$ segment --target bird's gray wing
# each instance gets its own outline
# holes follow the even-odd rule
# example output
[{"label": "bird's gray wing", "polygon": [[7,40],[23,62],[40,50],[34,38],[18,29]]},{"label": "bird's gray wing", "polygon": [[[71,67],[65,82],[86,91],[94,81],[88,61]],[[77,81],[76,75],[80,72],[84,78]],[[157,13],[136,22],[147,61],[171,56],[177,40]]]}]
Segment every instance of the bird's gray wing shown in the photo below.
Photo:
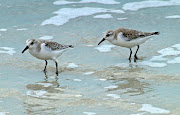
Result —
[{"label": "bird's gray wing", "polygon": [[122,35],[120,36],[123,36],[124,40],[129,41],[139,38],[141,38],[153,35],[156,33],[154,31],[153,33],[143,32],[139,31],[130,29],[120,28],[119,31]]},{"label": "bird's gray wing", "polygon": [[62,50],[70,47],[74,47],[71,45],[63,45],[56,42],[45,42],[45,46],[46,46],[52,50]]}]

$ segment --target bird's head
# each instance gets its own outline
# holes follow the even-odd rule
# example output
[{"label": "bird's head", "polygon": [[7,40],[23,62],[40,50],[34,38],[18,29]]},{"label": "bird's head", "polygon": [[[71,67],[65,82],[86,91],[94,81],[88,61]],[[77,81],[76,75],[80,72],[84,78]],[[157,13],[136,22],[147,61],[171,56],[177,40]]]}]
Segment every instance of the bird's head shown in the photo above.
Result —
[{"label": "bird's head", "polygon": [[99,45],[104,41],[106,40],[110,41],[114,39],[114,31],[112,30],[108,30],[110,31],[107,31],[104,37],[98,44]]},{"label": "bird's head", "polygon": [[26,46],[24,50],[21,52],[23,53],[28,49],[32,49],[36,47],[37,44],[35,43],[37,43],[35,39],[29,39],[27,40],[26,41]]}]

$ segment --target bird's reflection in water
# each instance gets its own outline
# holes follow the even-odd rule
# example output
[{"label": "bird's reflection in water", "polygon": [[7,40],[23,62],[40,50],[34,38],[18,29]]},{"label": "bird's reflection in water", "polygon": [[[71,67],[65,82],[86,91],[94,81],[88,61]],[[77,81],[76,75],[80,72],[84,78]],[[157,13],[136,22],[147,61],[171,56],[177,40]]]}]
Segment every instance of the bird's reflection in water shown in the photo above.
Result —
[{"label": "bird's reflection in water", "polygon": [[65,91],[66,87],[60,87],[60,83],[58,81],[58,76],[51,78],[45,72],[45,80],[36,82],[32,84],[27,84],[26,87],[27,91],[26,94],[27,96],[24,102],[25,107],[26,109],[26,113],[29,114],[33,114],[31,115],[38,114],[52,114],[52,111],[54,111],[58,109],[54,106],[53,105],[49,106],[49,103],[53,103],[56,100],[58,100],[58,96],[63,95]]},{"label": "bird's reflection in water", "polygon": [[[27,84],[26,87],[29,91],[29,95],[32,96],[31,93],[41,91],[49,93],[57,92],[64,91],[59,89],[64,89],[64,87],[60,87],[60,84],[58,80],[58,76],[53,76],[53,74],[50,78],[47,74],[48,73],[44,73],[44,80],[42,81],[37,82],[33,84]],[[35,96],[35,97],[39,97],[37,96],[39,95]],[[56,91],[57,90],[59,91]]]},{"label": "bird's reflection in water", "polygon": [[[44,76],[44,80],[48,82],[49,76],[48,77],[47,72],[44,72],[45,78]],[[57,73],[54,77],[55,80],[58,84],[58,76]],[[56,86],[59,87],[59,85]]]},{"label": "bird's reflection in water", "polygon": [[151,88],[149,86],[150,84],[137,79],[138,78],[120,78],[118,79],[114,79],[114,84],[118,85],[117,86],[117,88],[112,89],[108,89],[108,91],[113,91],[118,90],[119,92],[119,89],[122,95],[125,94],[130,95],[128,96],[133,96],[142,95],[147,92],[151,91]]}]

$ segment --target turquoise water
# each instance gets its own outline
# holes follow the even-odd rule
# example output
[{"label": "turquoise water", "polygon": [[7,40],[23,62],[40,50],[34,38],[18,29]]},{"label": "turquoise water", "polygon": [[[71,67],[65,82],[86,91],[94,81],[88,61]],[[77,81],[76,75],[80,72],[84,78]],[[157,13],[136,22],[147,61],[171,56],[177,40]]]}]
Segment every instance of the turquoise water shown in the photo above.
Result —
[{"label": "turquoise water", "polygon": [[[100,115],[108,115],[110,114],[117,115],[121,114],[126,115],[134,115],[167,114],[178,115],[180,111],[179,69],[180,65],[180,41],[179,37],[180,9],[180,2],[177,0],[169,0],[167,1],[159,0],[155,2],[151,1],[133,0],[134,1],[92,0],[91,2],[87,0],[77,1],[58,1],[54,0],[40,1],[33,0],[29,1],[25,0],[14,0],[10,1],[4,0],[0,0],[0,60],[0,115],[44,114],[80,115],[83,114],[91,115],[95,114]],[[159,31],[160,35],[152,38],[145,43],[141,45],[138,55],[141,59],[136,62],[129,63],[128,59],[129,53],[129,49],[113,46],[107,41],[100,46],[96,45],[103,37],[104,33],[108,30],[120,28],[121,27],[130,28],[148,32],[155,31]],[[21,53],[25,46],[25,41],[30,38],[41,38],[41,37],[64,44],[72,44],[76,48],[66,51],[58,60],[60,73],[58,77],[55,74],[55,67],[54,62],[49,61],[47,68],[47,76],[42,72],[45,62],[32,57],[28,52]],[[134,47],[133,51],[137,50]]]}]

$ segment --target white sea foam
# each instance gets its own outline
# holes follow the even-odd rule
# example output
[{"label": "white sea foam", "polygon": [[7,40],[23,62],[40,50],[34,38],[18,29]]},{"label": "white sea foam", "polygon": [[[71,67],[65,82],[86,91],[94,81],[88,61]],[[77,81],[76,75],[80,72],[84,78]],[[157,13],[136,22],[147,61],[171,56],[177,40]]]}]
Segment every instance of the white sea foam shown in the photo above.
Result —
[{"label": "white sea foam", "polygon": [[38,90],[34,91],[32,90],[28,90],[30,91],[27,91],[26,95],[34,97],[47,97],[43,95],[46,94],[48,92],[46,91]]},{"label": "white sea foam", "polygon": [[86,3],[95,3],[108,4],[120,4],[120,2],[116,2],[115,0],[82,0],[78,2],[74,2],[62,0],[58,0],[60,1],[56,1],[52,4],[59,5],[73,4]]},{"label": "white sea foam", "polygon": [[44,87],[48,87],[54,85],[50,83],[36,83],[43,86]]},{"label": "white sea foam", "polygon": [[180,18],[180,15],[174,15],[172,16],[167,16],[164,18],[170,18],[175,19]]},{"label": "white sea foam", "polygon": [[168,60],[168,56],[175,56],[180,55],[180,51],[177,50],[180,50],[180,44],[176,44],[170,47],[159,50],[158,53],[162,54],[158,56],[154,56],[149,60],[152,61],[167,61]]},{"label": "white sea foam", "polygon": [[7,29],[0,29],[0,31],[7,31]]},{"label": "white sea foam", "polygon": [[144,62],[139,62],[138,65],[143,65],[153,67],[164,67],[168,65],[165,63],[157,63],[149,61],[142,61]]},{"label": "white sea foam", "polygon": [[119,95],[115,94],[107,94],[108,97],[111,97],[115,99],[119,99],[121,97]]},{"label": "white sea foam", "polygon": [[152,105],[148,104],[142,104],[142,108],[139,109],[139,111],[144,111],[149,112],[153,114],[157,113],[158,114],[168,114],[171,112],[169,110],[161,109],[162,108],[153,107]]},{"label": "white sea foam", "polygon": [[84,73],[84,75],[90,75],[94,73],[95,72],[92,71]]},{"label": "white sea foam", "polygon": [[131,114],[129,115],[143,115],[147,112],[143,112],[143,113]]},{"label": "white sea foam", "polygon": [[38,39],[48,40],[53,39],[53,36],[43,36]]},{"label": "white sea foam", "polygon": [[53,24],[54,25],[58,26],[62,25],[66,23],[71,19],[72,19],[82,16],[87,16],[92,15],[98,13],[104,13],[108,12],[117,13],[124,13],[124,11],[120,10],[115,10],[100,8],[82,7],[84,8],[64,8],[57,10],[59,11],[57,11],[53,13],[58,15],[57,16],[51,17],[51,18],[44,21],[43,21],[41,25]]},{"label": "white sea foam", "polygon": [[114,66],[122,68],[126,68],[130,67],[130,64],[129,63],[119,63]]},{"label": "white sea foam", "polygon": [[0,47],[0,53],[4,53],[7,54],[12,55],[17,52],[13,49],[15,48],[5,47]]},{"label": "white sea foam", "polygon": [[78,94],[80,95],[75,95],[75,97],[82,97],[84,95],[82,95]]},{"label": "white sea foam", "polygon": [[117,20],[127,20],[129,18],[117,18]]},{"label": "white sea foam", "polygon": [[79,79],[73,79],[73,81],[77,81],[78,82],[83,81]]},{"label": "white sea foam", "polygon": [[74,2],[61,0],[60,1],[56,1],[52,4],[59,5],[65,5],[69,4],[80,3],[78,2]]},{"label": "white sea foam", "polygon": [[105,12],[118,13],[126,13],[122,10],[115,10],[105,9],[107,10],[103,12]]},{"label": "white sea foam", "polygon": [[5,112],[0,112],[0,115],[6,115]]},{"label": "white sea foam", "polygon": [[107,79],[98,79],[101,81],[107,81]]},{"label": "white sea foam", "polygon": [[176,63],[180,63],[180,57],[176,57],[178,58],[175,58],[172,60],[167,61],[167,63],[175,64]]},{"label": "white sea foam", "polygon": [[95,46],[93,45],[87,45],[85,46],[91,47]]},{"label": "white sea foam", "polygon": [[[176,44],[172,46],[160,50],[157,52],[161,54],[157,56],[153,56],[150,60],[151,61],[145,61],[145,63],[143,62],[139,64],[145,65],[152,66],[157,66],[162,67],[167,65],[166,63],[172,64],[179,63],[180,63],[180,58],[176,56],[180,55],[180,50],[179,52],[180,48],[180,44]],[[155,63],[152,61],[164,61],[164,63]]]},{"label": "white sea foam", "polygon": [[122,9],[126,10],[130,10],[134,11],[145,8],[156,7],[171,6],[176,5],[180,5],[180,1],[178,0],[176,0],[162,1],[153,0],[149,1],[151,0],[148,1],[134,2],[124,4],[122,8]]},{"label": "white sea foam", "polygon": [[95,115],[97,113],[91,112],[83,112],[84,114],[89,115]]},{"label": "white sea foam", "polygon": [[156,68],[163,67],[167,66],[168,65],[164,62],[165,63],[159,62],[152,62],[155,61],[164,61],[165,60],[166,62],[167,59],[160,56],[155,56],[157,57],[153,56],[150,60],[151,61],[142,61],[142,62],[127,64],[129,63],[119,63],[115,65],[117,67],[126,68],[130,67],[134,65],[135,66],[136,65],[140,65],[152,67],[158,67]]},{"label": "white sea foam", "polygon": [[179,51],[180,49],[180,44],[176,44],[171,47],[173,47],[178,49]]},{"label": "white sea foam", "polygon": [[174,48],[168,47],[169,48],[165,48],[163,49],[158,51],[158,53],[159,53],[163,56],[175,56],[180,54],[180,51],[175,50]]},{"label": "white sea foam", "polygon": [[24,31],[29,29],[26,28],[20,28],[15,30],[19,31]]},{"label": "white sea foam", "polygon": [[67,67],[67,68],[71,69],[76,68],[79,66],[74,63],[69,63]]},{"label": "white sea foam", "polygon": [[116,46],[114,45],[101,45],[101,46],[94,48],[100,51],[101,52],[110,52],[112,47],[113,48]]},{"label": "white sea foam", "polygon": [[114,89],[119,87],[115,85],[111,85],[103,88],[108,89]]},{"label": "white sea foam", "polygon": [[114,17],[110,14],[104,14],[102,15],[98,15],[94,16],[94,18],[98,18],[107,19],[112,18]]},{"label": "white sea foam", "polygon": [[166,61],[167,59],[168,58],[164,58],[163,55],[159,55],[161,56],[154,56],[149,60],[152,61]]}]

